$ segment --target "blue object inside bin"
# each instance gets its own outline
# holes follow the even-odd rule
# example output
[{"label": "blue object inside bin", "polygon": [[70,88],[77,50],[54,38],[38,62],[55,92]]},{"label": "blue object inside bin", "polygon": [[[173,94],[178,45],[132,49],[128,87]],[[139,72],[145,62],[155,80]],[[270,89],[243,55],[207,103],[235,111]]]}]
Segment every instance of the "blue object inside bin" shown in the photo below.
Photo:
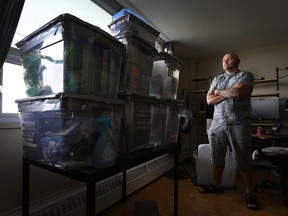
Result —
[{"label": "blue object inside bin", "polygon": [[148,23],[148,21],[144,19],[144,18],[137,14],[127,9],[122,9],[122,10],[112,16],[112,19],[115,20],[126,15],[130,13],[131,14],[132,14],[141,20],[146,23]]}]

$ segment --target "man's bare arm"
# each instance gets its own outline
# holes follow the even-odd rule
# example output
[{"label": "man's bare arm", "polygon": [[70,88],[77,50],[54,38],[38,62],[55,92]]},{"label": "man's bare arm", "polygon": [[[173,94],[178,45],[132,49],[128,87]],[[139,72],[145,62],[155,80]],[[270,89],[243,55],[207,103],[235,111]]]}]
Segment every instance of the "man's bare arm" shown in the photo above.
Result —
[{"label": "man's bare arm", "polygon": [[220,95],[226,98],[240,98],[247,95],[251,94],[252,90],[252,87],[246,84],[240,83],[241,82],[237,83],[231,88],[229,89],[216,89],[214,93],[216,95]]},{"label": "man's bare arm", "polygon": [[219,103],[228,98],[240,98],[246,95],[247,95],[251,94],[252,90],[252,87],[243,83],[239,82],[229,89],[217,89],[213,92],[208,92],[206,99],[207,100],[207,104],[210,105]]},{"label": "man's bare arm", "polygon": [[219,103],[226,99],[226,97],[224,96],[219,95],[215,95],[214,92],[208,92],[207,95],[206,100],[208,105],[211,105]]}]

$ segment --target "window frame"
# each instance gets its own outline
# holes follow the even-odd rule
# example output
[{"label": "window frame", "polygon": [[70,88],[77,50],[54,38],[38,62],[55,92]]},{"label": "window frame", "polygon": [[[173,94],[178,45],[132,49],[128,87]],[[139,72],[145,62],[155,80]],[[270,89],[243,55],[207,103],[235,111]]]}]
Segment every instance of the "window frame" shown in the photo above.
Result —
[{"label": "window frame", "polygon": [[123,6],[119,4],[117,0],[90,0],[94,3],[107,12],[112,15],[113,14],[117,13],[118,12],[123,9]]}]

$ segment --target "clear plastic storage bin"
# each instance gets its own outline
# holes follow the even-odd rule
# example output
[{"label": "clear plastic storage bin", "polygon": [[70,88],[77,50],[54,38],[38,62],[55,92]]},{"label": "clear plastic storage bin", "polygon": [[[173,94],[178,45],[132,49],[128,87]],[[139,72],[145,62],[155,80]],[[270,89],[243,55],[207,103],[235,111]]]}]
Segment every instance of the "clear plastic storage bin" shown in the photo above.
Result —
[{"label": "clear plastic storage bin", "polygon": [[152,112],[152,120],[151,129],[150,138],[149,142],[151,146],[156,147],[161,146],[166,144],[165,136],[166,134],[166,125],[167,111],[167,107],[164,100],[155,100]]},{"label": "clear plastic storage bin", "polygon": [[126,45],[126,52],[124,60],[124,64],[121,73],[119,90],[123,92],[129,92],[140,95],[145,96],[149,96],[149,91],[150,83],[152,72],[153,61],[158,51],[153,47],[146,43],[138,37],[134,35],[129,34],[124,37],[118,39]]},{"label": "clear plastic storage bin", "polygon": [[[34,98],[30,98],[17,100],[22,129],[23,151],[23,156],[29,159],[41,162],[63,169],[72,169],[81,166],[95,165],[95,168],[102,168],[113,165],[118,152],[119,139],[121,118],[122,118],[124,107],[124,103],[120,100],[79,95],[65,94],[58,94],[49,96]],[[106,148],[106,144],[109,144],[109,149]]]},{"label": "clear plastic storage bin", "polygon": [[163,99],[156,99],[153,107],[152,116],[152,124],[150,138],[150,144],[155,147],[164,145],[169,144],[174,144],[178,142],[178,138],[180,122],[180,115],[183,102],[179,100]]},{"label": "clear plastic storage bin", "polygon": [[46,24],[16,44],[20,49],[20,53],[24,71],[24,80],[27,87],[26,93],[28,97],[48,95],[60,92],[83,94],[116,98],[119,88],[119,77],[125,51],[125,46],[112,36],[99,28],[83,21],[69,14],[62,14]]},{"label": "clear plastic storage bin", "polygon": [[171,54],[164,52],[160,52],[154,60],[153,65],[152,72],[152,76],[150,85],[149,94],[151,96],[155,96],[158,98],[162,98],[175,99],[177,98],[178,84],[181,66],[181,61],[176,58],[176,57],[171,55]]},{"label": "clear plastic storage bin", "polygon": [[167,99],[165,103],[166,105],[167,112],[166,119],[165,140],[166,144],[173,144],[178,142],[179,129],[180,125],[180,116],[182,108],[183,102],[184,101]]},{"label": "clear plastic storage bin", "polygon": [[145,149],[150,147],[150,137],[152,125],[152,118],[155,101],[155,98],[149,97],[139,96],[134,94],[128,93],[124,93],[119,95],[120,99],[125,100],[125,106],[122,124],[121,125],[121,131],[119,147],[119,153],[129,153]]}]

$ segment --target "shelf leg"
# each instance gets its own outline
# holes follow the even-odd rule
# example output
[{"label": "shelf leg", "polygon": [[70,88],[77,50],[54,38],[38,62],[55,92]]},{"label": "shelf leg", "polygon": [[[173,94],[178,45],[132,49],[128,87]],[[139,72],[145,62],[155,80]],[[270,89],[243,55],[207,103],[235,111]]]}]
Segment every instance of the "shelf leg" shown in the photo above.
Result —
[{"label": "shelf leg", "polygon": [[126,176],[127,178],[126,174],[126,170],[123,171],[123,176],[122,181],[123,179],[122,188],[122,199],[125,203],[126,199],[126,195],[127,197],[126,191],[127,187],[126,182]]},{"label": "shelf leg", "polygon": [[174,155],[174,216],[178,216],[178,176],[179,166],[178,168],[179,164],[179,150],[178,143],[176,147],[175,146]]},{"label": "shelf leg", "polygon": [[90,181],[86,182],[86,216],[95,216],[96,212],[96,195],[95,182],[93,181]]},{"label": "shelf leg", "polygon": [[30,174],[30,169],[28,160],[23,157],[22,164],[22,216],[29,216],[29,210],[30,188],[30,178],[29,180]]}]

